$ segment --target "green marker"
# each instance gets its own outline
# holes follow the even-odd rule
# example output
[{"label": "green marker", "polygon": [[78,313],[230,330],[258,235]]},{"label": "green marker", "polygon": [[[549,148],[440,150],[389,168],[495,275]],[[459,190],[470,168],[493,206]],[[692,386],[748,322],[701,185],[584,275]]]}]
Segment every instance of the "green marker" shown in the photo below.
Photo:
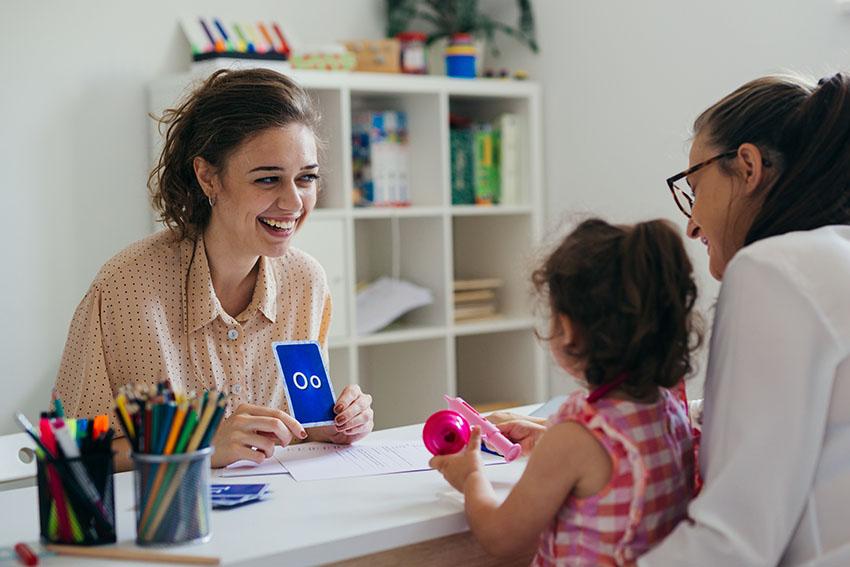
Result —
[{"label": "green marker", "polygon": [[64,418],[65,416],[64,408],[60,398],[56,398],[54,401],[54,405],[56,416],[60,418]]}]

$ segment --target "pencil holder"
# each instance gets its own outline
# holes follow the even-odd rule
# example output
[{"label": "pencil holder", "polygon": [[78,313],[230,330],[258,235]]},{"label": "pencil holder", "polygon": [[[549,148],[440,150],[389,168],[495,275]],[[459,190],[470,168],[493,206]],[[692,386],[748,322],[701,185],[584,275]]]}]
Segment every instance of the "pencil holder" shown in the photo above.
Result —
[{"label": "pencil holder", "polygon": [[210,537],[211,494],[210,489],[210,457],[214,448],[208,447],[194,452],[168,455],[134,453],[132,457],[134,462],[137,537],[136,542],[141,545],[165,545],[208,541]]},{"label": "pencil holder", "polygon": [[37,480],[41,539],[45,542],[82,545],[96,545],[116,542],[113,472],[113,453],[104,451],[69,459],[57,459],[48,461],[43,458],[37,459]]}]

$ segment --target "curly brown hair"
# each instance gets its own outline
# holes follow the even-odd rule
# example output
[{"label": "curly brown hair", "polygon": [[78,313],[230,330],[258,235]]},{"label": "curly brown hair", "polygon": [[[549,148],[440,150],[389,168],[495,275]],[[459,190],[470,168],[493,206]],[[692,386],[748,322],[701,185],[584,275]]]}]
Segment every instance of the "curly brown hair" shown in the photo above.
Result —
[{"label": "curly brown hair", "polygon": [[692,266],[681,238],[668,221],[655,220],[630,226],[616,226],[599,219],[588,219],[573,230],[532,275],[535,290],[547,299],[552,315],[563,314],[569,318],[575,336],[565,354],[582,365],[587,383],[593,387],[604,385],[625,371],[629,375],[622,389],[633,398],[642,399],[652,396],[658,386],[669,388],[694,370],[691,357],[702,341],[701,322],[694,310],[697,295]]},{"label": "curly brown hair", "polygon": [[195,157],[202,157],[215,168],[221,168],[234,150],[247,139],[271,127],[281,127],[296,123],[309,127],[317,138],[317,146],[322,146],[318,136],[319,115],[306,92],[291,79],[279,73],[264,69],[220,70],[214,73],[176,108],[167,109],[158,120],[160,128],[166,127],[164,143],[157,163],[148,177],[148,185],[154,210],[159,214],[159,219],[182,238],[195,237],[203,231],[209,223],[211,207],[195,176],[193,162]]}]

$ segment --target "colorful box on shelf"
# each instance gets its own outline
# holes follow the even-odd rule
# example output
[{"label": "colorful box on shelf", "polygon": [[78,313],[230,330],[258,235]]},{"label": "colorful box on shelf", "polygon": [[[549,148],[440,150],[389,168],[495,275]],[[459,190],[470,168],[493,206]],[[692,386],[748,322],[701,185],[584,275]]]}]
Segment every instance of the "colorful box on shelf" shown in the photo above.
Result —
[{"label": "colorful box on shelf", "polygon": [[222,19],[200,17],[196,19],[185,19],[181,21],[181,28],[190,45],[193,61],[202,61],[218,58],[234,58],[264,60],[288,60],[291,53],[290,47],[278,23],[274,22],[266,22],[230,21],[226,22]]},{"label": "colorful box on shelf", "polygon": [[338,71],[350,71],[354,69],[356,65],[356,58],[354,54],[341,46],[328,46],[317,48],[304,50],[293,53],[291,57],[290,62],[293,68],[299,69]]},{"label": "colorful box on shelf", "polygon": [[400,64],[400,43],[398,39],[383,39],[381,40],[361,40],[345,42],[346,48],[355,54],[357,62],[355,70],[361,72],[399,73],[401,71]]},{"label": "colorful box on shelf", "polygon": [[354,204],[359,207],[370,206],[407,206],[411,205],[409,185],[409,157],[407,116],[405,112],[387,111],[385,112],[361,112],[354,114],[352,122],[352,166],[354,178]]}]

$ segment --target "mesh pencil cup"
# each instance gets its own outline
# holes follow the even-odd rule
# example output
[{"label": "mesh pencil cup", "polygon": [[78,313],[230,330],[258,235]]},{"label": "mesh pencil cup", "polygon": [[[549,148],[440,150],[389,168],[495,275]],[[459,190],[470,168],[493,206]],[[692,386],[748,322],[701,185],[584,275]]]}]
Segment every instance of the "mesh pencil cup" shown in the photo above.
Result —
[{"label": "mesh pencil cup", "polygon": [[210,537],[211,496],[210,487],[210,457],[214,448],[209,447],[197,451],[171,455],[133,454],[135,484],[137,532],[136,542],[141,545],[166,545],[208,541]]},{"label": "mesh pencil cup", "polygon": [[83,545],[96,545],[116,542],[114,506],[113,454],[110,450],[88,454],[70,459],[58,459],[54,462],[49,462],[40,457],[37,461],[37,478],[40,532],[41,538],[44,542]]}]

